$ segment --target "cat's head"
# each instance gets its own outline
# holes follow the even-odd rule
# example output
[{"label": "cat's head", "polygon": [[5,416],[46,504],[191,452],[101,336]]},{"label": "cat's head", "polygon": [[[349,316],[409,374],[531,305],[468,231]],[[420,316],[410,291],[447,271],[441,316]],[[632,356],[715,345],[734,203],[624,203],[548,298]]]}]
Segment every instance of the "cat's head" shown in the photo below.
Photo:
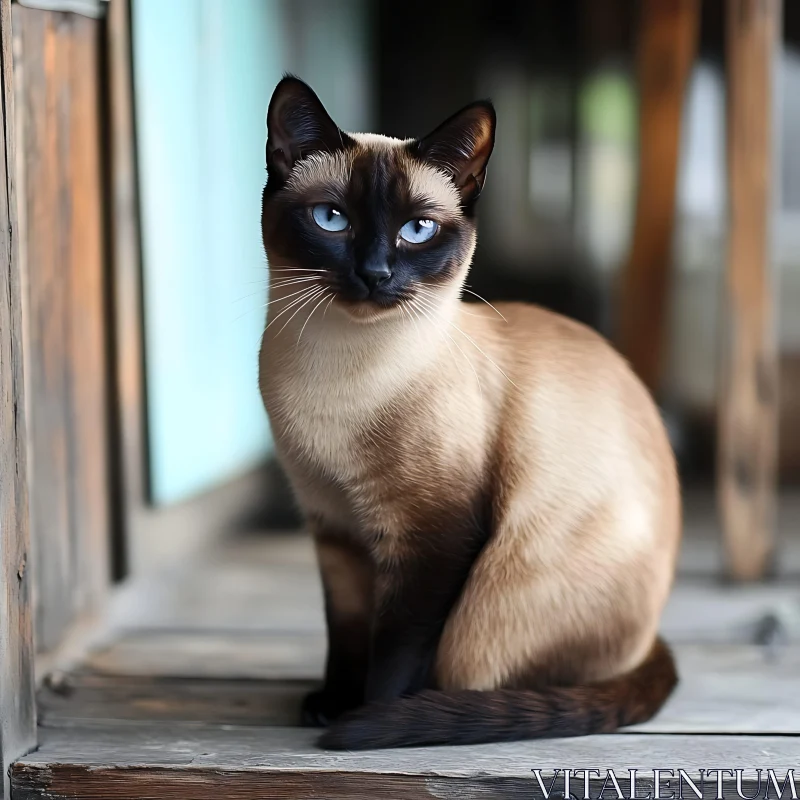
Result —
[{"label": "cat's head", "polygon": [[461,110],[423,138],[403,141],[373,134],[354,134],[341,131],[310,87],[296,78],[286,77],[277,85],[269,106],[267,153],[268,182],[264,191],[262,229],[274,281],[306,276],[291,286],[298,292],[305,286],[319,288],[354,319],[373,320],[399,308],[404,302],[456,290],[462,285],[475,247],[475,205],[485,180],[487,164],[494,144],[496,117],[490,102],[477,102]]}]

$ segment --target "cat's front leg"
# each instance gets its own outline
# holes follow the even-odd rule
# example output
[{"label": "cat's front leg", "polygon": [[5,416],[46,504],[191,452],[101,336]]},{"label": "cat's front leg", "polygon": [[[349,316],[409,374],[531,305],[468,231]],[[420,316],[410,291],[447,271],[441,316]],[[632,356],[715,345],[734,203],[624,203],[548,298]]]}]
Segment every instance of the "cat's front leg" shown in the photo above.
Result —
[{"label": "cat's front leg", "polygon": [[369,671],[367,676],[365,698],[366,703],[387,701],[434,686],[433,669],[440,638],[446,621],[463,588],[472,565],[485,539],[473,526],[466,527],[461,531],[435,532],[415,537],[414,545],[405,555],[379,570],[376,579],[377,599]]},{"label": "cat's front leg", "polygon": [[370,629],[374,591],[372,568],[366,553],[346,537],[324,529],[314,533],[323,586],[328,637],[328,649],[324,684],[322,688],[309,694],[304,700],[302,712],[303,724],[311,726],[325,726],[342,714],[361,705],[364,700],[370,645]]}]

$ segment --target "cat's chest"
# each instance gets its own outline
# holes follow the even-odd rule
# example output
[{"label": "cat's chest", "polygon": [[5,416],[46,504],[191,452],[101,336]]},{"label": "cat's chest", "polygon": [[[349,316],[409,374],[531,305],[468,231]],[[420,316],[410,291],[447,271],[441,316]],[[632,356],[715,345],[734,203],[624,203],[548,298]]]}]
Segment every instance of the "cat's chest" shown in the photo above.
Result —
[{"label": "cat's chest", "polygon": [[310,466],[340,480],[350,480],[357,476],[360,451],[367,419],[371,413],[371,409],[355,397],[339,397],[335,403],[323,391],[295,390],[287,386],[287,390],[272,402],[273,429],[279,446],[292,458],[299,459]]},{"label": "cat's chest", "polygon": [[303,363],[284,373],[273,374],[265,383],[265,400],[278,450],[305,512],[339,527],[368,534],[380,531],[391,545],[393,535],[425,525],[425,520],[461,507],[474,493],[482,475],[481,418],[464,419],[464,405],[435,390],[435,385],[425,375],[393,370],[391,361],[381,366],[338,372],[321,363],[313,370]]},{"label": "cat's chest", "polygon": [[398,390],[396,383],[382,369],[365,369],[358,372],[332,369],[328,364],[312,363],[277,376],[270,382],[265,400],[278,446],[288,457],[301,460],[310,468],[320,470],[335,480],[347,483],[363,479],[367,465],[369,449],[373,438],[370,433],[384,408],[391,403]]}]

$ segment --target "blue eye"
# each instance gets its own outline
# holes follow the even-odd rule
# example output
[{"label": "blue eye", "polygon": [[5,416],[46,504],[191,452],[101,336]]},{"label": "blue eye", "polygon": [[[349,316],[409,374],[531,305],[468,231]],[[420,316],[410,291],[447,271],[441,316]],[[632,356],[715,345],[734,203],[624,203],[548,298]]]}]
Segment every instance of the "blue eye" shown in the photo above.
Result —
[{"label": "blue eye", "polygon": [[438,222],[428,219],[414,219],[404,224],[400,230],[399,234],[401,238],[407,242],[416,244],[428,241],[435,235],[439,228]]},{"label": "blue eye", "polygon": [[312,215],[317,225],[324,230],[334,232],[343,231],[349,227],[349,220],[344,214],[331,204],[317,204],[312,209]]}]

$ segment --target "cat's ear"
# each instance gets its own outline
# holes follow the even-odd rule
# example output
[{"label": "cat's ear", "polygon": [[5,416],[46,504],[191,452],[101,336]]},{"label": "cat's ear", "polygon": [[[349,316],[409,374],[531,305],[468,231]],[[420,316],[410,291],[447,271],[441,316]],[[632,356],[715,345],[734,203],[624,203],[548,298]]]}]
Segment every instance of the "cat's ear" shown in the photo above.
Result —
[{"label": "cat's ear", "polygon": [[286,76],[278,83],[270,101],[267,117],[268,136],[266,154],[268,172],[282,181],[286,179],[297,161],[314,152],[341,149],[349,139],[338,127],[328,114],[315,92],[304,82],[292,76]]},{"label": "cat's ear", "polygon": [[451,176],[461,194],[462,202],[466,205],[475,201],[482,190],[486,175],[487,164],[494,145],[496,124],[496,115],[492,104],[487,101],[479,101],[466,107],[448,119],[431,133],[411,144],[411,150],[414,155],[431,163]]}]

